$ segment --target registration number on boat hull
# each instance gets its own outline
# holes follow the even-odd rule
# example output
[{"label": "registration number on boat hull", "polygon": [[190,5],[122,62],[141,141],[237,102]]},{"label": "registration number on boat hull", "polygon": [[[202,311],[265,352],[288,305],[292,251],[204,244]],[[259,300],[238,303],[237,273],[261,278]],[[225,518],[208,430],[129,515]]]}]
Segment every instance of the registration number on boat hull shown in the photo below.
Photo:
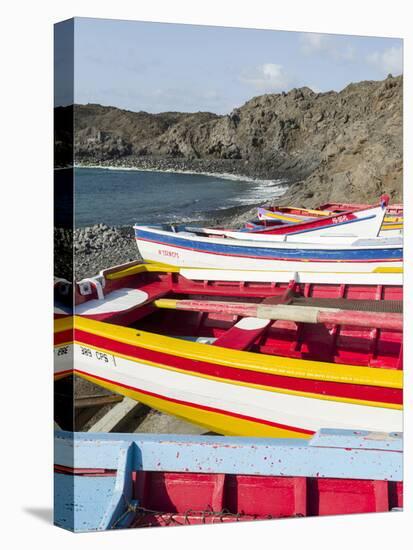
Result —
[{"label": "registration number on boat hull", "polygon": [[179,255],[178,252],[169,250],[162,249],[158,249],[158,254],[164,257],[169,257],[179,259]]},{"label": "registration number on boat hull", "polygon": [[104,352],[87,347],[83,346],[79,346],[79,350],[81,359],[90,360],[95,361],[95,360],[99,361],[103,365],[112,366],[116,366],[116,361],[114,356],[106,352]]}]

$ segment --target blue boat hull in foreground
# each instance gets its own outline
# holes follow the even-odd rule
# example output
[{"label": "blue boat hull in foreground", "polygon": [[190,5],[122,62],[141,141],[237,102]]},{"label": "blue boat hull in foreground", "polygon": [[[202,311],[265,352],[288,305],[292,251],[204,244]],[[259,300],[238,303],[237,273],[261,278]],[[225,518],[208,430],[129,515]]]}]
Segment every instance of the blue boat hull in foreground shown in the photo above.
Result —
[{"label": "blue boat hull in foreground", "polygon": [[310,440],[133,434],[55,433],[55,524],[73,531],[97,531],[116,528],[237,521],[311,515],[321,515],[396,510],[402,506],[402,434],[322,429]]}]

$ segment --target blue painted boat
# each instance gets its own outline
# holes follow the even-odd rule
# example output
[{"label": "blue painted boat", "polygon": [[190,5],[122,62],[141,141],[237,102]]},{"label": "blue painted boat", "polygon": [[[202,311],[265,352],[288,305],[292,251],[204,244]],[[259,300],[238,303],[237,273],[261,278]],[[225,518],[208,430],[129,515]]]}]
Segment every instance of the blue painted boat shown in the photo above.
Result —
[{"label": "blue painted boat", "polygon": [[159,526],[256,520],[273,518],[398,510],[402,508],[402,434],[393,433],[324,429],[316,433],[311,440],[133,434],[55,433],[55,525],[74,531],[97,531],[129,527]]},{"label": "blue painted boat", "polygon": [[313,240],[296,240],[290,241],[288,236],[280,235],[268,235],[264,237],[253,233],[247,233],[201,229],[192,230],[162,226],[140,226],[134,225],[135,237],[139,251],[144,260],[181,267],[269,271],[306,271],[336,273],[347,273],[376,272],[384,269],[402,269],[403,245],[401,238],[379,238],[365,239],[341,237],[319,237]]}]

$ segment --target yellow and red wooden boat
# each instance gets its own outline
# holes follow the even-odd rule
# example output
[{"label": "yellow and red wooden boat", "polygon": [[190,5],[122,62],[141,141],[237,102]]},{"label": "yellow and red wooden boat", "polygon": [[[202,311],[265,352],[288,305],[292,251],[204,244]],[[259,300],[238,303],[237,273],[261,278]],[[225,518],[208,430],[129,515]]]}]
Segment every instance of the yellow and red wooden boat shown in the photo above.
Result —
[{"label": "yellow and red wooden boat", "polygon": [[[317,207],[317,210],[325,211],[326,210],[334,212],[338,212],[351,211],[363,209],[371,207],[367,204],[361,203],[349,203],[332,202],[328,203],[325,203]],[[404,208],[402,204],[394,203],[396,204],[387,204],[386,210],[387,214],[390,218],[403,218]],[[388,196],[383,195],[387,200]]]},{"label": "yellow and red wooden boat", "polygon": [[393,432],[402,430],[402,296],[401,273],[337,274],[333,283],[330,273],[271,273],[200,269],[185,269],[132,263],[102,271],[99,276],[75,284],[75,311],[70,315],[71,293],[61,293],[59,284],[55,292],[62,305],[55,323],[56,378],[73,373],[105,388],[133,398],[154,408],[180,417],[216,432],[230,435],[308,438],[321,428],[356,429]]},{"label": "yellow and red wooden boat", "polygon": [[[259,222],[271,222],[275,224],[295,224],[312,221],[343,213],[353,213],[362,210],[373,208],[372,206],[365,204],[335,203],[326,203],[315,209],[308,209],[299,207],[281,206],[271,206],[258,208],[258,218]],[[386,205],[386,212],[381,229],[382,234],[389,235],[391,230],[395,234],[403,229],[403,206],[399,204],[389,205],[389,195],[381,195],[381,203]]]},{"label": "yellow and red wooden boat", "polygon": [[[258,207],[258,222],[269,222],[275,224],[297,224],[312,221],[321,218],[325,218],[345,212],[355,212],[356,208],[350,208],[350,205],[343,205],[342,209],[337,205],[331,205],[336,208],[331,209],[323,209],[324,205],[318,209],[308,209],[296,207],[274,206]],[[397,215],[389,214],[387,210],[381,229],[381,233],[388,236],[390,230],[395,234],[403,229],[403,215]],[[355,205],[359,207],[364,205]]]}]

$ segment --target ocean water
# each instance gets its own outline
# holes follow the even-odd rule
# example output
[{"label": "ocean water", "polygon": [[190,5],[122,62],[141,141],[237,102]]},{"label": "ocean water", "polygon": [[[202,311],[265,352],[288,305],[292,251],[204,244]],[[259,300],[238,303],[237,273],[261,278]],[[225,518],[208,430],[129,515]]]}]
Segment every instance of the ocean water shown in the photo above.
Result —
[{"label": "ocean water", "polygon": [[207,219],[217,213],[237,206],[257,204],[283,194],[285,187],[280,181],[264,181],[240,179],[230,175],[205,175],[185,173],[93,168],[75,168],[75,225],[79,227],[102,223],[109,225],[148,224],[186,222]]}]

